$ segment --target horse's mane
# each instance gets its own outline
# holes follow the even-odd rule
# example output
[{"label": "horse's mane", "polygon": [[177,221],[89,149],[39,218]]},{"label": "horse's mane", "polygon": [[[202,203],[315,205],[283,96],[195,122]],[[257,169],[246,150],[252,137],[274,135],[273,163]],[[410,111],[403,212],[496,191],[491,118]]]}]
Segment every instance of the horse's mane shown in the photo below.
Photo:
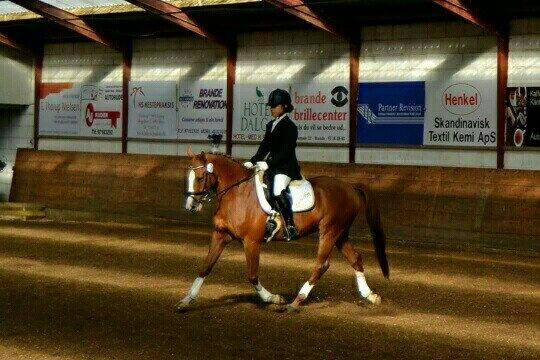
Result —
[{"label": "horse's mane", "polygon": [[213,154],[208,154],[210,155],[222,157],[237,164],[241,166],[243,166],[243,164],[241,161],[234,158],[230,155],[225,154],[221,153],[211,153]]}]

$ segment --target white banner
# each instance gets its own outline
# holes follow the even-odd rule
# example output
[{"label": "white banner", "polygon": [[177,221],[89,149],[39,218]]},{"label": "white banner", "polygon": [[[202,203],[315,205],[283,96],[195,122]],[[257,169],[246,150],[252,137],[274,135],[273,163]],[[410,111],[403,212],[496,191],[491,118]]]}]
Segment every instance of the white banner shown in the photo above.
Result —
[{"label": "white banner", "polygon": [[40,90],[39,135],[86,137],[104,137],[121,138],[122,130],[121,110],[122,106],[122,89],[120,84],[114,83],[86,84],[58,83],[43,83]]},{"label": "white banner", "polygon": [[208,140],[208,135],[214,133],[225,135],[226,119],[226,88],[223,81],[199,81],[190,83],[179,84],[175,82],[130,82],[129,121],[128,138],[153,139]]},{"label": "white banner", "polygon": [[128,134],[128,138],[161,139],[176,139],[177,117],[177,107],[176,102],[177,82],[130,82],[129,89]]},{"label": "white banner", "polygon": [[290,116],[297,126],[299,131],[299,135],[298,142],[309,143],[324,143],[329,144],[340,143],[347,144],[349,140],[349,87],[342,84],[312,82],[307,84],[297,85],[292,86],[291,96],[294,109]]},{"label": "white banner", "polygon": [[66,83],[43,83],[40,88],[39,132],[40,135],[69,136],[75,136],[79,135],[80,119],[80,86],[76,84]]},{"label": "white banner", "polygon": [[453,146],[473,147],[496,146],[497,136],[496,80],[482,80],[458,81],[450,79],[446,81],[426,81],[426,106],[424,130],[424,145]]},{"label": "white banner", "polygon": [[289,91],[294,109],[289,116],[298,127],[299,134],[298,143],[348,143],[349,135],[349,91],[347,86],[329,83],[312,82],[307,84],[294,85],[282,84],[267,84],[263,85],[249,84],[240,84],[235,86],[233,121],[233,140],[238,142],[261,141],[264,136],[266,124],[272,120],[270,109],[266,104],[270,92],[278,87]]},{"label": "white banner", "polygon": [[223,139],[225,139],[226,120],[226,102],[227,98],[225,81],[198,81],[190,84],[180,84],[178,88],[178,117],[177,138],[184,140],[208,140],[208,135],[214,133],[223,135]]},{"label": "white banner", "polygon": [[97,137],[122,138],[122,85],[118,83],[101,83],[99,84],[85,84],[81,85],[81,117],[83,121],[82,125],[79,130],[79,136]]},{"label": "white banner", "polygon": [[233,125],[232,134],[232,140],[238,142],[260,141],[263,139],[267,123],[272,120],[270,108],[266,106],[269,93],[278,87],[290,91],[289,86],[284,84],[259,85],[249,84],[240,84],[235,86],[234,91]]}]

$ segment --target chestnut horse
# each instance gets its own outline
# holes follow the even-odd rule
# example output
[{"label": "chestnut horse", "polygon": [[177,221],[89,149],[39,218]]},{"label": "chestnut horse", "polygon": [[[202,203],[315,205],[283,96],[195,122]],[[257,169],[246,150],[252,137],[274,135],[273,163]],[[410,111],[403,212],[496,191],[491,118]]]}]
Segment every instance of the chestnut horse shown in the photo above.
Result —
[{"label": "chestnut horse", "polygon": [[[217,209],[213,217],[214,228],[208,252],[198,275],[186,297],[176,305],[176,311],[183,311],[196,299],[205,277],[209,274],[227,244],[233,240],[238,240],[243,243],[247,265],[247,277],[264,303],[285,304],[284,298],[265,289],[258,280],[259,257],[267,216],[260,207],[255,188],[254,170],[248,170],[239,162],[228,156],[220,154],[193,154],[190,147],[188,154],[191,158],[191,164],[187,176],[186,210],[201,211],[204,201],[209,199],[211,191],[215,191],[217,199]],[[365,280],[361,255],[354,249],[348,238],[350,228],[359,212],[364,212],[370,229],[378,261],[384,276],[389,277],[389,268],[385,252],[385,236],[381,226],[379,210],[376,202],[366,189],[359,186],[355,186],[331,177],[321,176],[309,179],[313,187],[315,195],[315,206],[312,210],[294,214],[294,219],[300,238],[319,230],[319,241],[316,265],[309,280],[303,285],[294,301],[287,306],[287,310],[297,310],[307,297],[313,287],[329,267],[329,258],[334,245],[340,250],[355,271],[358,290],[361,297],[376,305],[381,302],[380,296],[371,291]],[[276,235],[275,240],[283,240],[283,229]]]}]

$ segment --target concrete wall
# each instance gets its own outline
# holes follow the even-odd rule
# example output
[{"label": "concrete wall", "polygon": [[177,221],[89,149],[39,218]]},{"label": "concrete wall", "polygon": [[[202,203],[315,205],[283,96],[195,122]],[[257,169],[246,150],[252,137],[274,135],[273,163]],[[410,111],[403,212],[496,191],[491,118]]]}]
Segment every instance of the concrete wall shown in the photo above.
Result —
[{"label": "concrete wall", "polygon": [[[391,243],[405,243],[472,250],[483,248],[525,251],[538,253],[540,233],[540,171],[502,171],[490,169],[479,169],[374,165],[328,164],[305,162],[301,165],[306,176],[332,176],[348,182],[366,184],[374,191],[380,203],[383,224]],[[41,203],[54,208],[137,215],[170,217],[191,223],[210,223],[211,207],[201,215],[195,216],[183,210],[184,177],[189,161],[183,157],[149,155],[54,152],[22,150],[18,153],[12,201]],[[357,222],[353,237],[368,239],[363,219]]]},{"label": "concrete wall", "polygon": [[[363,40],[360,56],[360,81],[394,81],[442,79],[451,76],[466,79],[496,79],[496,38],[475,26],[459,21],[400,25],[369,26],[361,28]],[[309,29],[305,30],[245,33],[238,36],[236,84],[283,81],[294,82],[306,82],[316,79],[349,82],[349,43],[321,31]],[[226,52],[224,48],[201,38],[189,36],[180,38],[144,39],[134,40],[132,81],[155,81],[166,80],[186,82],[203,79],[226,81]],[[90,43],[48,45],[45,50],[43,82],[92,82],[121,80],[121,55],[102,46]],[[385,147],[364,146],[356,148],[357,163],[492,168],[496,167],[496,151],[483,149],[428,148],[422,147]],[[521,84],[540,85],[540,64],[537,59],[540,52],[540,29],[538,17],[511,22],[509,85]],[[195,151],[208,150],[210,145],[198,143],[129,140],[128,153],[174,155],[183,155],[190,145]],[[39,149],[106,152],[121,152],[120,141],[57,139],[42,139]],[[297,150],[298,158],[303,161],[348,162],[348,147],[300,146]],[[504,164],[511,169],[540,169],[540,152],[535,149],[507,150]],[[242,158],[251,157],[257,145],[233,144],[233,155]]]},{"label": "concrete wall", "polygon": [[[360,81],[423,81],[445,79],[452,77],[465,80],[488,79],[496,79],[496,37],[486,34],[477,26],[461,22],[435,23],[379,26],[369,26],[362,29],[363,39],[360,57]],[[420,148],[391,148],[366,146],[357,148],[356,155],[357,162],[363,163],[471,167],[479,167],[492,168],[496,167],[496,152],[482,149]]]},{"label": "concrete wall", "polygon": [[0,79],[2,79],[0,86],[0,104],[9,105],[18,105],[27,106],[34,103],[33,89],[34,89],[33,83],[34,79],[33,68],[33,61],[30,55],[2,46],[0,49]]},{"label": "concrete wall", "polygon": [[[42,82],[47,83],[60,83],[64,82],[81,83],[122,82],[122,55],[100,44],[88,42],[81,43],[66,43],[46,45],[44,51]],[[87,151],[117,153],[121,152],[121,140],[114,141],[99,139],[86,140],[78,139],[50,139],[44,138],[39,140],[39,149],[46,150]]]},{"label": "concrete wall", "polygon": [[0,173],[0,201],[6,201],[10,193],[12,168],[15,162],[17,148],[32,148],[34,132],[34,82],[33,61],[31,56],[5,47],[0,47],[0,160],[7,164],[6,168]]},{"label": "concrete wall", "polygon": [[[186,37],[184,38],[172,38],[135,40],[132,64],[132,72],[131,77],[132,81],[165,81],[190,82],[201,80],[215,80],[224,82],[222,87],[226,87],[226,51],[224,47],[198,37]],[[188,147],[192,146],[195,151],[209,150],[209,144],[182,142],[161,142],[138,140],[129,140],[128,145],[128,153],[171,155],[185,155]],[[226,151],[223,143],[221,150]]]},{"label": "concrete wall", "polygon": [[2,80],[0,86],[0,156],[12,163],[14,162],[17,148],[22,148],[33,147],[34,111],[34,82],[33,61],[31,56],[4,47],[0,49],[0,77]]},{"label": "concrete wall", "polygon": [[[325,32],[314,30],[300,30],[294,31],[260,32],[240,34],[238,38],[238,45],[236,79],[236,84],[269,83],[283,82],[288,83],[306,83],[313,80],[328,81],[337,80],[349,84],[349,46],[347,42]],[[298,146],[297,151],[298,159],[306,161],[319,161],[348,162],[348,147],[328,147]],[[233,155],[242,158],[249,158],[255,154],[257,146],[253,145],[240,144],[233,146]]]}]

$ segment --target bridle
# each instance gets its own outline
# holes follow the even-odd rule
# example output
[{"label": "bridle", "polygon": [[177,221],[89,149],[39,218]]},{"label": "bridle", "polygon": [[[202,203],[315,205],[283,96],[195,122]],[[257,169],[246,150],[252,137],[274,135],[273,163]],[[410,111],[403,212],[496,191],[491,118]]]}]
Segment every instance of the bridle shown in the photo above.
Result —
[{"label": "bridle", "polygon": [[[224,189],[218,192],[213,192],[217,187],[217,180],[215,185],[210,188],[206,189],[206,185],[208,181],[209,176],[217,177],[213,172],[213,163],[206,163],[199,166],[193,167],[189,166],[189,170],[194,171],[199,169],[204,168],[204,180],[202,190],[197,192],[193,191],[186,191],[185,195],[192,198],[196,203],[201,205],[205,202],[210,202],[214,196],[218,197],[222,195],[231,189],[249,180],[255,176],[256,172],[253,172],[253,174],[236,182]],[[195,198],[195,196],[202,196],[199,198]]]},{"label": "bridle", "polygon": [[[193,167],[189,166],[189,170],[194,172],[194,171],[199,169],[204,168],[204,180],[202,188],[202,191],[190,191],[188,190],[185,192],[186,196],[191,196],[195,202],[199,203],[208,202],[211,200],[211,194],[215,186],[206,189],[206,184],[207,186],[208,179],[211,175],[216,176],[213,172],[213,165],[205,163],[205,164],[199,166]],[[201,196],[199,199],[195,198],[195,196]],[[209,171],[209,166],[211,168]]]}]

